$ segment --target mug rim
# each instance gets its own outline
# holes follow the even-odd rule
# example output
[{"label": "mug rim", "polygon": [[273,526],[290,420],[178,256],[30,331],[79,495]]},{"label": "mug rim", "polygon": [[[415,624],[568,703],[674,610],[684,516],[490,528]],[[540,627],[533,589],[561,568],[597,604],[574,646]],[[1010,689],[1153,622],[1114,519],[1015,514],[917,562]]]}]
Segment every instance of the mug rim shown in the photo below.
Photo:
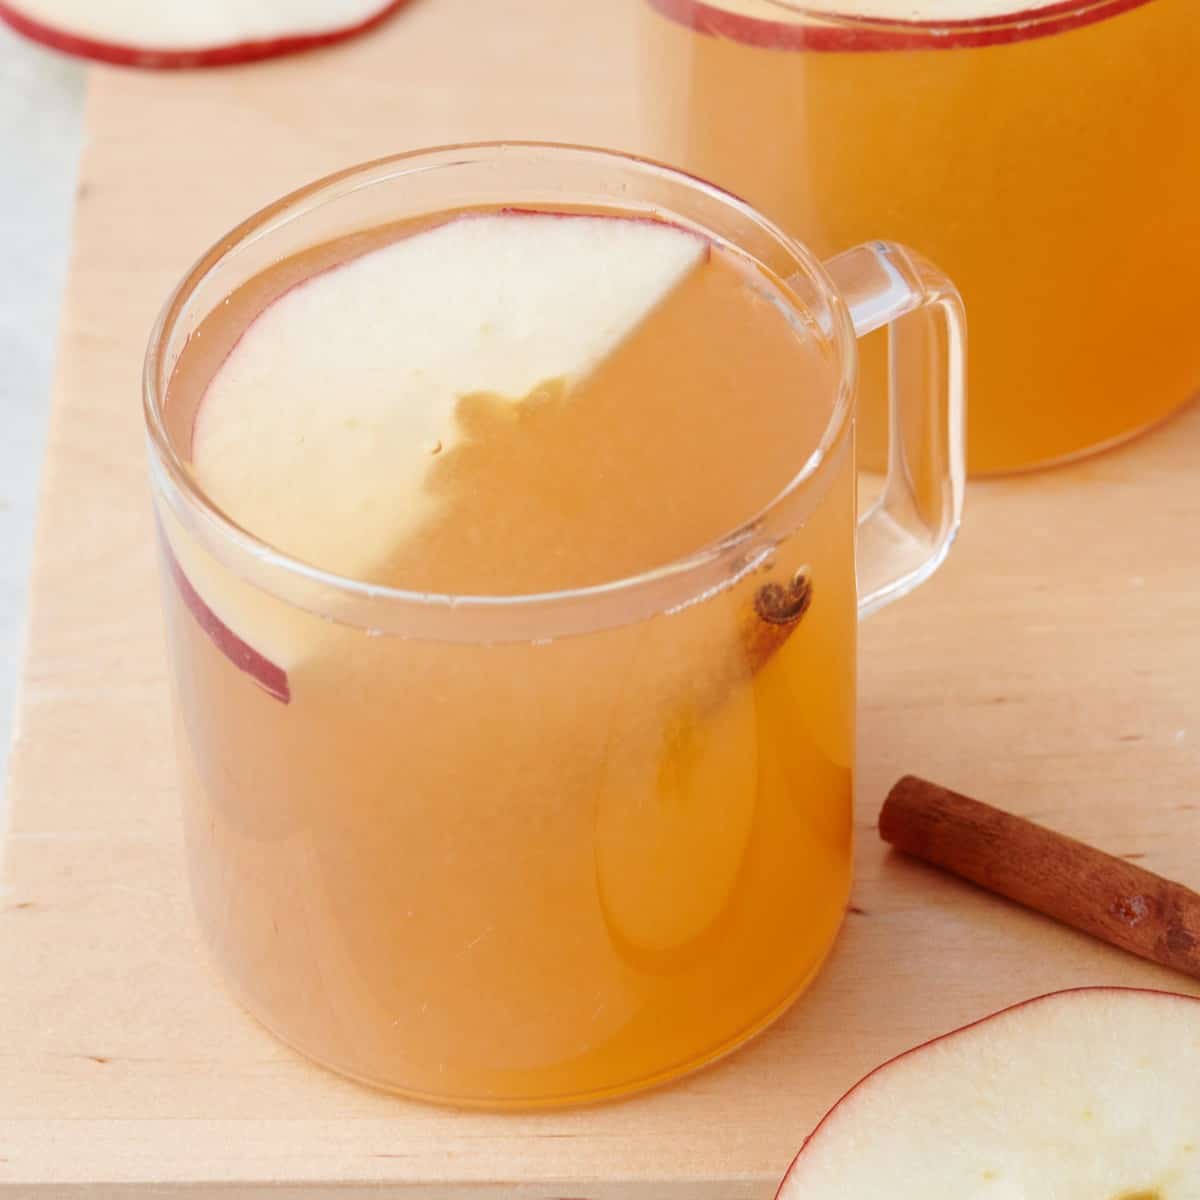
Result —
[{"label": "mug rim", "polygon": [[[592,146],[536,140],[485,140],[418,148],[360,163],[318,178],[259,209],[211,245],[173,287],[152,328],[143,365],[143,410],[155,487],[165,489],[173,506],[208,541],[213,538],[239,560],[254,563],[261,573],[281,574],[304,588],[329,591],[352,607],[357,602],[416,610],[531,615],[565,603],[618,603],[632,592],[694,576],[702,583],[679,608],[714,588],[702,578],[739,557],[748,560],[742,571],[717,577],[730,585],[763,562],[763,553],[753,553],[758,534],[772,514],[814,478],[843,442],[854,410],[858,344],[847,306],[820,260],[810,250],[736,195],[688,172],[644,156]],[[835,353],[837,391],[829,417],[812,451],[772,499],[733,528],[692,551],[636,573],[581,586],[531,592],[481,594],[428,591],[374,583],[341,574],[287,553],[238,523],[209,497],[175,446],[166,426],[165,402],[175,361],[167,362],[167,348],[176,325],[205,277],[233,252],[319,205],[337,202],[339,196],[411,173],[442,170],[515,154],[609,163],[697,191],[754,225],[790,257],[793,269],[783,283],[804,271],[816,285],[823,333]],[[689,225],[719,241],[728,241],[694,220]],[[812,310],[789,304],[792,313],[814,315]],[[573,202],[568,190],[561,201]],[[601,619],[590,627],[609,625]]]},{"label": "mug rim", "polygon": [[848,14],[808,0],[766,0],[773,6],[801,16],[836,24],[874,29],[918,29],[930,32],[943,30],[949,34],[1014,26],[1033,31],[1040,25],[1059,22],[1065,19],[1088,16],[1095,12],[1100,16],[1113,15],[1147,4],[1151,0],[1050,0],[1039,5],[1028,0],[1012,0],[1014,7],[1009,11],[974,17],[889,17],[876,14]]},{"label": "mug rim", "polygon": [[838,12],[830,0],[761,0],[779,16],[743,14],[725,7],[720,0],[647,0],[648,4],[667,17],[699,31],[752,45],[821,51],[867,51],[978,48],[1022,42],[1115,18],[1154,2],[1150,0],[1049,0],[1037,6],[1037,0],[1014,0],[1009,11],[972,17],[906,17]]}]

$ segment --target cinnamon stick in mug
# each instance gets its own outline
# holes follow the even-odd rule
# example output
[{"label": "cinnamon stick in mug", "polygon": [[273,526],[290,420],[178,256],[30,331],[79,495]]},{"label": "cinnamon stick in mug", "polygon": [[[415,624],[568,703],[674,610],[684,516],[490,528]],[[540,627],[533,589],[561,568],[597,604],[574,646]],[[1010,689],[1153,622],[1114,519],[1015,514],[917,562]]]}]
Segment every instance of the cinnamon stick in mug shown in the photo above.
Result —
[{"label": "cinnamon stick in mug", "polygon": [[879,827],[883,839],[902,851],[947,870],[989,890],[1150,961],[1200,979],[1200,895],[1186,887],[1064,835],[916,777],[907,775],[892,788],[881,811]]}]

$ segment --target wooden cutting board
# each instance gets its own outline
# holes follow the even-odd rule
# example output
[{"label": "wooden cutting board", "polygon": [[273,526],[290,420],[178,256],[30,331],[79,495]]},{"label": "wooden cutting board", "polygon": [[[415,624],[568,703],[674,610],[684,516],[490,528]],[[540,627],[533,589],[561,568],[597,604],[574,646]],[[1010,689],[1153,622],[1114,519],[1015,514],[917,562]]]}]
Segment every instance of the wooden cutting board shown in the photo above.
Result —
[{"label": "wooden cutting board", "polygon": [[965,531],[947,566],[925,589],[865,624],[862,640],[858,875],[853,908],[833,958],[808,995],[771,1031],[727,1061],[666,1090],[592,1109],[532,1116],[462,1114],[399,1101],[327,1074],[279,1045],[238,1009],[208,965],[191,924],[180,850],[139,407],[139,365],[149,326],[169,288],[200,250],[253,209],[313,177],[356,161],[423,144],[483,137],[542,137],[643,147],[635,90],[633,0],[590,4],[536,0],[419,0],[375,36],[325,53],[243,69],[170,76],[94,70],[34,573],[29,653],[10,781],[12,812],[0,902],[0,1186],[40,1197],[75,1195],[79,1182],[110,1184],[104,1195],[210,1196],[334,1197],[374,1185],[420,1197],[768,1198],[799,1142],[825,1108],[870,1066],[918,1041],[1006,1004],[1051,989],[1097,982],[1200,989],[883,850],[873,826],[887,784],[909,769],[1017,810],[1200,888],[1200,407],[1119,452],[1066,469],[972,487]]}]

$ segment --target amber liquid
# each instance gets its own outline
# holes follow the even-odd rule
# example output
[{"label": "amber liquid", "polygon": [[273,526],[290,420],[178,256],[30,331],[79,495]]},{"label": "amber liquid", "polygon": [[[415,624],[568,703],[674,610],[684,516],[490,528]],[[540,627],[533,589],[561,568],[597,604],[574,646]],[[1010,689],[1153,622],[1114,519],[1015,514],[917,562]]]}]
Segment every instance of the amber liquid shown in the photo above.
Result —
[{"label": "amber liquid", "polygon": [[[808,983],[830,947],[843,913],[850,881],[855,629],[852,449],[847,431],[832,445],[817,488],[795,495],[795,524],[756,569],[685,606],[562,638],[450,643],[388,635],[311,616],[236,579],[162,511],[171,556],[219,618],[287,666],[287,703],[224,652],[169,571],[165,586],[192,878],[204,931],[246,1006],[284,1039],[339,1071],[418,1097],[474,1106],[549,1105],[615,1094],[673,1076],[721,1054],[775,1018]],[[838,376],[832,348],[780,315],[775,281],[735,256],[716,252],[590,376],[572,389],[551,382],[517,407],[480,394],[458,402],[465,438],[432,459],[425,487],[439,498],[434,517],[407,531],[377,580],[409,587],[507,593],[581,585],[639,572],[700,548],[770,504],[810,454],[829,419]],[[207,382],[252,316],[290,284],[371,244],[370,236],[289,260],[239,290],[204,323],[181,355],[167,399],[183,451]],[[754,624],[758,590],[800,572],[812,583],[811,608],[764,652]]]},{"label": "amber liquid", "polygon": [[[909,243],[953,277],[965,297],[970,335],[969,468],[976,473],[1003,472],[1059,460],[1123,438],[1167,416],[1200,388],[1200,339],[1195,335],[1194,298],[1200,274],[1200,89],[1195,86],[1200,40],[1194,0],[1150,0],[1141,6],[1049,35],[990,46],[848,52],[772,49],[693,32],[647,5],[644,16],[646,79],[661,133],[660,154],[748,198],[823,256],[878,237]],[[876,343],[867,347],[862,389],[864,458],[882,460],[884,353]]]}]

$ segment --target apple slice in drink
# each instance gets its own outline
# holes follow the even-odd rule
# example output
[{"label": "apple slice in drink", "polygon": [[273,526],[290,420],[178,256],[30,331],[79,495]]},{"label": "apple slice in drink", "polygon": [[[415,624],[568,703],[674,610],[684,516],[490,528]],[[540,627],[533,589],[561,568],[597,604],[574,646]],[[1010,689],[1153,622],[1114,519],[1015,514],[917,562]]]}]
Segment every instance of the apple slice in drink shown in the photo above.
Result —
[{"label": "apple slice in drink", "polygon": [[631,676],[620,690],[610,724],[596,810],[595,841],[597,885],[605,920],[616,942],[645,965],[667,960],[710,932],[729,906],[752,836],[759,785],[759,712],[751,682],[781,649],[809,610],[813,594],[812,580],[803,570],[787,583],[767,582],[753,591],[737,586],[684,613],[654,618],[641,628]]},{"label": "apple slice in drink", "polygon": [[661,697],[660,707],[647,702],[645,679],[630,683],[618,701],[621,718],[611,731],[596,810],[595,841],[597,886],[605,920],[617,944],[641,958],[679,951],[708,931],[725,910],[736,885],[751,834],[757,798],[757,736],[754,697],[745,679],[711,704],[705,700],[703,679],[711,666],[712,652],[697,662],[697,685]]},{"label": "apple slice in drink", "polygon": [[925,1200],[931,1198],[1017,1200],[1193,1200],[1200,1195],[1200,999],[1160,992],[1115,988],[1089,988],[1051,994],[1010,1008],[893,1059],[863,1079],[829,1112],[798,1153],[778,1193],[778,1200]]},{"label": "apple slice in drink", "polygon": [[0,19],[33,40],[66,53],[119,65],[153,68],[184,68],[226,65],[310,49],[342,40],[374,27],[402,5],[406,0],[157,0],[152,4],[139,0],[0,0]]},{"label": "apple slice in drink", "polygon": [[[437,502],[422,486],[438,451],[451,448],[459,436],[455,411],[461,397],[484,392],[520,403],[549,380],[569,384],[596,368],[706,257],[709,243],[698,234],[660,222],[601,216],[527,213],[474,213],[419,232],[314,276],[276,299],[252,322],[209,384],[196,415],[190,455],[198,482],[215,504],[257,537],[296,558],[346,577],[371,581]],[[208,610],[237,640],[212,639],[220,647],[246,645],[283,672],[314,651],[319,622],[280,620],[281,604],[266,611],[240,584],[168,527],[167,535],[183,573]],[[254,674],[256,658],[241,653],[231,659]]]},{"label": "apple slice in drink", "polygon": [[871,52],[912,49],[944,49],[999,45],[1067,31],[1138,7],[1150,0],[830,0],[814,5],[802,0],[646,0],[663,15],[698,32],[773,50],[856,51]]}]

